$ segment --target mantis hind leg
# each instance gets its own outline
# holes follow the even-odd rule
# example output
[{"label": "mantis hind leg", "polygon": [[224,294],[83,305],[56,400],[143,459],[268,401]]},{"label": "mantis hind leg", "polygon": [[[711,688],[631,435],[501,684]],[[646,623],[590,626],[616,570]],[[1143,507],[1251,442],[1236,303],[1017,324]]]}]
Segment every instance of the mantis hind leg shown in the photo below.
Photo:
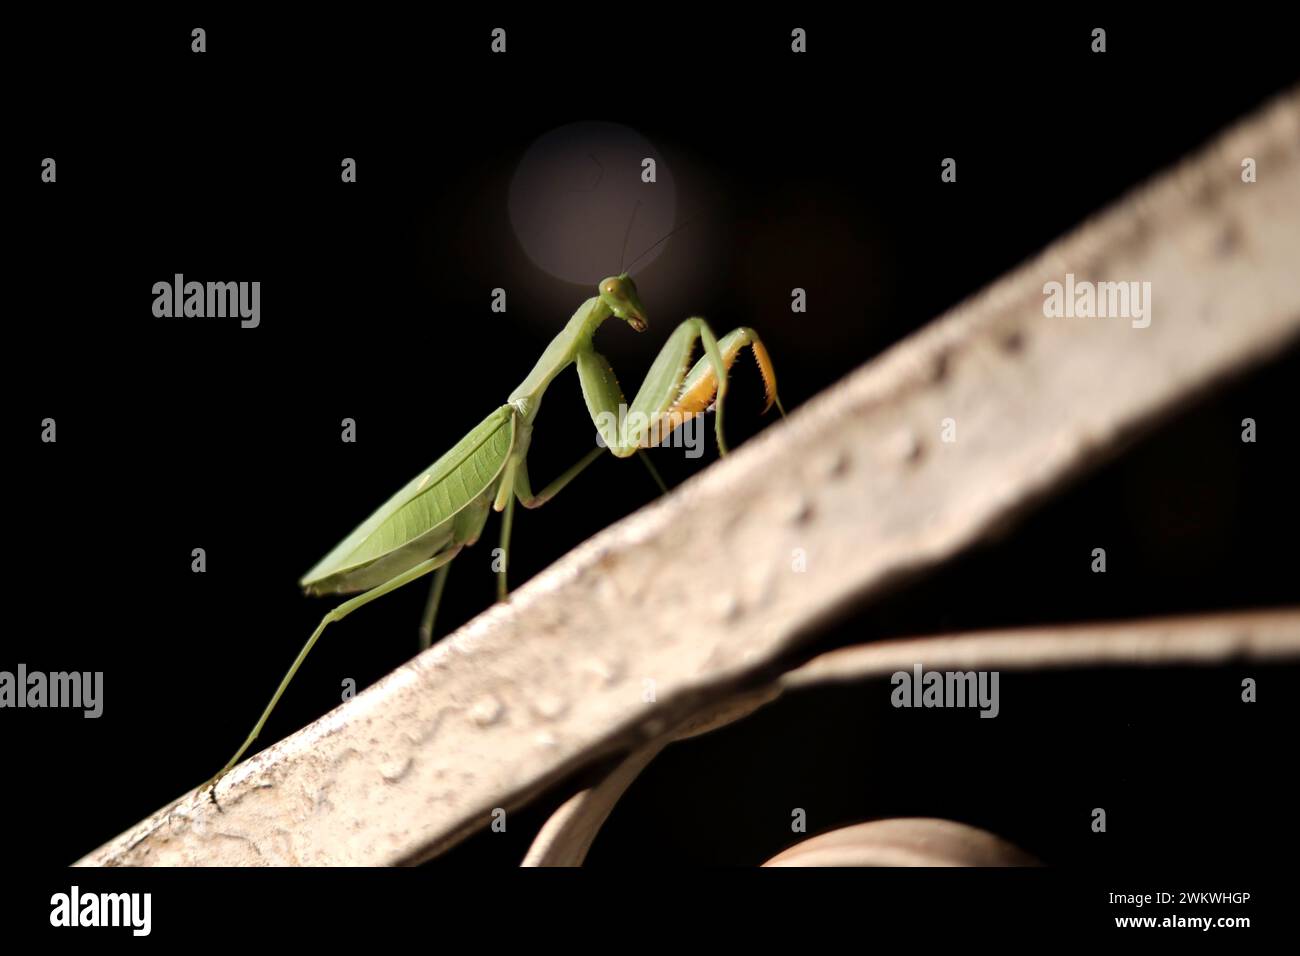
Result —
[{"label": "mantis hind leg", "polygon": [[[490,512],[488,498],[482,497],[456,515],[453,521],[453,541],[464,547],[475,544],[480,537]],[[431,646],[435,623],[450,566],[449,561],[436,570],[419,629],[419,649],[423,651]]]},{"label": "mantis hind leg", "polygon": [[286,689],[327,626],[344,618],[353,611],[394,590],[448,564],[459,552],[464,545],[457,544],[400,574],[389,581],[344,602],[326,613],[293,662],[253,729],[235,754],[227,763],[205,786],[215,785],[230,769],[234,767],[257,738]]},{"label": "mantis hind leg", "polygon": [[425,650],[431,645],[434,626],[446,579],[451,564],[450,560],[436,570],[423,616],[419,631],[419,644],[420,650]]}]

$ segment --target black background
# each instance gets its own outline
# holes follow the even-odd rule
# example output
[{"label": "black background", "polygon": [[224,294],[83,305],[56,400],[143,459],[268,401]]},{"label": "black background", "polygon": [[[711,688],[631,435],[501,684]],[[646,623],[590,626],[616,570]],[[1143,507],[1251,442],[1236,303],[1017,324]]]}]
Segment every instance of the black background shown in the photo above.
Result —
[{"label": "black background", "polygon": [[[538,135],[578,119],[624,122],[657,144],[675,171],[699,184],[708,221],[686,229],[637,280],[655,325],[643,337],[611,324],[597,338],[631,389],[677,319],[702,313],[719,329],[754,325],[772,350],[787,407],[798,405],[1296,81],[1294,48],[1261,17],[1226,23],[1116,16],[932,17],[907,23],[801,16],[811,53],[789,55],[789,15],[710,19],[696,7],[688,16],[629,14],[359,19],[304,15],[293,24],[186,14],[141,22],[81,20],[14,26],[6,184],[11,268],[7,270],[6,437],[16,456],[2,668],[105,671],[105,716],[53,711],[4,712],[6,860],[67,864],[207,777],[238,744],[327,603],[300,596],[296,579],[378,504],[505,398],[589,289],[552,279],[533,267],[512,236],[504,200],[514,162]],[[759,863],[790,843],[789,806],[809,806],[812,831],[875,816],[938,815],[989,827],[1054,864],[1268,863],[1296,837],[1283,753],[1294,744],[1294,668],[1233,666],[1203,671],[1110,671],[1004,678],[1003,697],[1022,701],[995,721],[891,710],[885,688],[786,702],[740,726],[669,750],[635,786],[592,851],[591,864]],[[1295,603],[1294,351],[1178,419],[1028,519],[1017,531],[825,634],[818,647],[930,631]],[[337,704],[344,677],[366,686],[413,654],[423,586],[376,603],[330,632],[304,667],[260,741],[269,745]],[[547,508],[517,514],[511,578],[517,584],[656,493],[639,466],[605,459]],[[151,285],[179,271],[198,279],[261,280],[262,327],[153,318]],[[570,372],[550,390],[529,461],[536,486],[584,452],[591,430]],[[493,522],[483,543],[455,563],[440,625],[443,634],[491,603]],[[558,791],[503,837],[477,836],[433,865],[513,865]],[[762,426],[756,378],[743,366],[728,422],[734,444]],[[674,485],[705,466],[665,452],[655,459]],[[1100,840],[1087,827],[1091,807],[1107,806],[1112,830]],[[1237,702],[1243,675],[1261,679],[1260,704]],[[510,53],[490,55],[488,30],[508,27]],[[358,158],[359,183],[339,183],[340,157]],[[789,313],[791,287],[808,288],[810,313]],[[1106,544],[1110,571],[1091,575],[1088,554]],[[1089,53],[1092,26],[1108,27],[1109,52]],[[1257,445],[1238,440],[1244,416],[1261,422]],[[507,314],[488,310],[492,287],[509,288]],[[959,158],[958,184],[938,180],[944,156]],[[58,159],[58,184],[38,181],[42,157]],[[58,444],[39,443],[39,421],[57,418]],[[208,29],[208,53],[189,52],[192,26]],[[358,443],[339,442],[341,418],[358,420]],[[190,573],[191,548],[206,548],[208,573]],[[659,268],[686,280],[658,286]]]}]

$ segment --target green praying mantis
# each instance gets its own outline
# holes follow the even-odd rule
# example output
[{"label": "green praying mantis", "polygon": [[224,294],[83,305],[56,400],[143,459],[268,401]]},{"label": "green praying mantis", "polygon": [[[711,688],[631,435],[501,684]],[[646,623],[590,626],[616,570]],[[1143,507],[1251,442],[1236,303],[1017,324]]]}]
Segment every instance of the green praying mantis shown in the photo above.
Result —
[{"label": "green praying mantis", "polygon": [[[715,409],[715,433],[720,453],[726,454],[723,424],[728,371],[740,351],[750,347],[763,378],[767,410],[775,403],[783,416],[769,353],[753,330],[741,326],[718,340],[704,319],[692,316],[679,325],[662,348],[629,408],[607,359],[594,348],[593,336],[604,321],[615,316],[640,333],[648,324],[633,278],[625,272],[601,280],[596,295],[582,303],[511,396],[431,466],[401,489],[333,549],[299,581],[308,595],[357,594],[326,613],[299,653],[249,735],[229,762],[205,786],[213,785],[238,762],[259,735],[280,698],[327,626],[381,597],[432,572],[434,578],[420,628],[420,647],[428,647],[450,564],[462,550],[478,541],[491,510],[502,513],[500,554],[505,558],[498,571],[498,599],[507,595],[506,571],[514,505],[536,508],[550,500],[607,450],[622,459],[656,446],[689,419]],[[534,423],[547,387],[568,366],[576,364],[583,395],[600,439],[597,446],[538,493],[532,491],[527,464]],[[703,343],[704,355],[692,365],[691,360],[697,340]]]}]

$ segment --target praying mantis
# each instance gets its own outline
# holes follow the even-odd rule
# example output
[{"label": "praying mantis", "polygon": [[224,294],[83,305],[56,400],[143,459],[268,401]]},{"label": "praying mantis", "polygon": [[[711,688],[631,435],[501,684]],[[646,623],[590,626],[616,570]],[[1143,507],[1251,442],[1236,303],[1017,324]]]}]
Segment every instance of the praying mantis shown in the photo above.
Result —
[{"label": "praying mantis", "polygon": [[[581,304],[510,397],[430,467],[395,494],[304,575],[299,583],[309,595],[357,594],[326,613],[293,662],[250,734],[227,764],[205,786],[214,786],[240,759],[258,737],[275,706],[327,626],[400,587],[432,573],[433,582],[420,627],[420,647],[428,647],[450,564],[464,548],[477,543],[491,511],[503,512],[500,552],[506,559],[498,571],[498,599],[506,599],[509,539],[515,502],[534,509],[550,500],[607,450],[622,459],[659,444],[683,422],[714,409],[715,433],[720,453],[727,454],[723,428],[727,375],[738,353],[748,346],[756,359],[765,388],[765,413],[775,403],[783,416],[770,356],[754,330],[740,327],[718,340],[703,317],[683,320],[663,346],[631,404],[627,405],[608,360],[595,349],[592,337],[604,321],[615,316],[640,333],[649,326],[636,286],[627,272],[600,280],[596,295]],[[538,493],[533,493],[526,463],[534,426],[544,394],[554,379],[571,365],[576,365],[583,395],[600,440],[597,446]],[[703,343],[704,355],[692,366],[690,362],[697,340]]]}]

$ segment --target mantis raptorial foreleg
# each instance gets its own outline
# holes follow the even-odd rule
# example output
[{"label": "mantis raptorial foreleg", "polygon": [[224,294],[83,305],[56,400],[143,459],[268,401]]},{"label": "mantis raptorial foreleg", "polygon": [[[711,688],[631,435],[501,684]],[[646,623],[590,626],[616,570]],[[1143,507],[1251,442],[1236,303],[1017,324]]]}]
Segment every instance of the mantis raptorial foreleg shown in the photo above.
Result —
[{"label": "mantis raptorial foreleg", "polygon": [[[729,371],[740,351],[747,347],[751,349],[763,380],[767,401],[764,412],[774,403],[782,415],[785,414],[776,390],[775,373],[768,352],[754,329],[740,327],[726,334],[719,342],[724,368]],[[706,355],[698,361],[687,375],[682,385],[680,396],[666,414],[670,416],[680,416],[682,421],[703,413],[711,402],[716,388],[716,378],[712,364]]]},{"label": "mantis raptorial foreleg", "polygon": [[[728,372],[739,352],[748,346],[753,351],[763,378],[768,404],[780,404],[775,388],[775,376],[765,348],[753,330],[744,327],[733,330],[719,342],[703,319],[693,318],[682,323],[665,344],[632,403],[626,412],[624,399],[608,361],[592,348],[577,356],[579,374],[591,416],[603,438],[615,454],[624,457],[638,449],[658,445],[677,426],[714,406],[717,413],[715,430],[721,453],[726,453],[722,419]],[[696,337],[704,343],[705,354],[687,371]]]},{"label": "mantis raptorial foreleg", "polygon": [[703,342],[706,357],[713,369],[718,385],[717,392],[715,432],[721,454],[727,451],[723,429],[723,408],[726,389],[726,368],[716,339],[705,320],[698,318],[689,318],[676,328],[658,355],[629,408],[608,360],[593,348],[584,348],[576,357],[581,385],[591,417],[604,442],[617,457],[628,457],[644,445],[654,422],[672,407],[679,396],[696,339]]}]

